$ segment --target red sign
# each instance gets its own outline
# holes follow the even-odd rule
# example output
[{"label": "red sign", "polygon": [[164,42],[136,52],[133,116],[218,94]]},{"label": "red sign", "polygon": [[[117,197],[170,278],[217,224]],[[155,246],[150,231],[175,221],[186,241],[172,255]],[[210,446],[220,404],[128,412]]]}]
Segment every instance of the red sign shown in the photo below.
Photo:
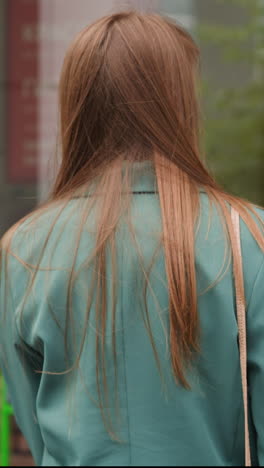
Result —
[{"label": "red sign", "polygon": [[35,182],[37,177],[38,133],[38,18],[38,0],[8,0],[7,5],[7,80],[8,84],[7,89],[7,159],[8,181],[11,183],[26,183]]}]

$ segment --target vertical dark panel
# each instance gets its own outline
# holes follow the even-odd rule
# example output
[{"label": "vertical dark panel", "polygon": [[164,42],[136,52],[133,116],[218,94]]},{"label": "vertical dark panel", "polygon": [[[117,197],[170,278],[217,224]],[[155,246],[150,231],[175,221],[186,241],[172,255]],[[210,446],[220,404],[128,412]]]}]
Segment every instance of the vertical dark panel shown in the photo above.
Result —
[{"label": "vertical dark panel", "polygon": [[38,37],[39,33],[38,20],[38,0],[8,0],[7,5],[7,163],[8,183],[32,182],[36,180],[37,171],[38,115],[37,89],[38,83]]}]

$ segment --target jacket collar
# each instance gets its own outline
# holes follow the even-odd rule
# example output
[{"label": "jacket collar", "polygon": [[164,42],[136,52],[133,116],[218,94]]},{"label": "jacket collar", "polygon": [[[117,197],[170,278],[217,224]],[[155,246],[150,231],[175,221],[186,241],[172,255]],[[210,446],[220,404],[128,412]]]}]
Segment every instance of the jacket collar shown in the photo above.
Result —
[{"label": "jacket collar", "polygon": [[[158,192],[157,188],[157,184],[155,170],[153,164],[150,160],[140,162],[128,163],[124,162],[124,172],[127,164],[129,165],[129,171],[131,175],[131,188],[133,193],[154,193]],[[87,197],[91,196],[93,192],[93,188],[91,186],[89,190],[87,190],[84,188],[76,192],[73,198],[80,198]]]},{"label": "jacket collar", "polygon": [[144,161],[142,162],[137,162],[133,163],[131,167],[132,181],[132,188],[133,192],[157,192],[157,183],[155,171],[152,161]]},{"label": "jacket collar", "polygon": [[[140,162],[129,163],[131,173],[132,185],[132,191],[136,193],[158,193],[157,181],[154,167],[152,161],[148,160]],[[78,198],[81,196],[88,196],[88,192],[84,195],[78,195],[73,198]],[[205,190],[202,188],[200,188],[200,192],[203,192]],[[123,163],[125,165],[128,163]]]}]

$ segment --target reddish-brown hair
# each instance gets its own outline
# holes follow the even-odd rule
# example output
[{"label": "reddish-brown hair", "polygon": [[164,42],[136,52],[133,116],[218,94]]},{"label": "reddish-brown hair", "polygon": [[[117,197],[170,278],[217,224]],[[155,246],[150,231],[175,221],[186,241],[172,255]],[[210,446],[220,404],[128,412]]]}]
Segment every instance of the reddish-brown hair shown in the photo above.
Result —
[{"label": "reddish-brown hair", "polygon": [[[116,285],[114,278],[116,267],[116,254],[115,235],[121,217],[129,214],[131,183],[128,169],[124,178],[124,161],[126,169],[136,161],[152,160],[156,174],[162,221],[161,243],[164,249],[168,285],[170,330],[170,348],[173,372],[177,381],[188,389],[185,371],[199,349],[199,323],[198,319],[194,245],[195,227],[199,214],[199,192],[202,188],[219,210],[233,252],[234,270],[238,275],[238,260],[235,253],[233,229],[228,205],[234,206],[263,250],[263,224],[251,204],[226,193],[219,187],[204,165],[199,150],[199,112],[196,85],[199,56],[197,47],[192,38],[184,29],[167,18],[154,14],[142,14],[135,12],[124,12],[104,17],[83,30],[69,48],[64,61],[59,88],[60,110],[60,133],[62,160],[49,202],[40,212],[56,202],[65,201],[64,205],[77,193],[92,187],[92,196],[87,198],[85,210],[81,214],[67,296],[67,317],[71,317],[71,297],[76,278],[74,267],[81,234],[94,199],[98,209],[96,244],[93,254],[96,268],[93,284],[96,288],[97,300],[97,339],[96,354],[98,374],[98,390],[101,403],[100,372],[107,388],[105,365],[105,333],[109,298],[106,293],[106,249],[110,246],[111,258],[112,288],[113,353],[116,359],[115,334]],[[28,297],[41,260],[38,261],[26,295]],[[77,366],[86,334],[88,319],[84,328],[82,345],[75,363]],[[88,300],[86,317],[89,317],[91,305]],[[155,345],[150,329],[149,332],[155,354]],[[55,226],[55,220],[48,235]],[[41,254],[45,253],[45,245]]]}]

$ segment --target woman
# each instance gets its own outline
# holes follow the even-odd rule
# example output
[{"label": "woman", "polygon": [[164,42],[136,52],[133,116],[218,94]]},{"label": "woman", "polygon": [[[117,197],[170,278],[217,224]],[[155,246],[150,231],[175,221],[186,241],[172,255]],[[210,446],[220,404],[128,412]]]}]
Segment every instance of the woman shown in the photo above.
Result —
[{"label": "woman", "polygon": [[104,17],[81,32],[66,54],[60,82],[60,127],[62,160],[49,202],[14,226],[2,241],[1,311],[1,363],[18,423],[28,442],[37,464],[46,466],[81,465],[87,466],[106,465],[189,465],[241,465],[244,461],[244,420],[233,273],[237,276],[238,257],[230,211],[232,206],[241,217],[241,233],[247,315],[249,407],[252,458],[255,464],[264,464],[264,325],[263,210],[226,193],[217,185],[200,158],[196,82],[199,52],[191,37],[182,29],[169,20],[156,15],[127,12]]}]

